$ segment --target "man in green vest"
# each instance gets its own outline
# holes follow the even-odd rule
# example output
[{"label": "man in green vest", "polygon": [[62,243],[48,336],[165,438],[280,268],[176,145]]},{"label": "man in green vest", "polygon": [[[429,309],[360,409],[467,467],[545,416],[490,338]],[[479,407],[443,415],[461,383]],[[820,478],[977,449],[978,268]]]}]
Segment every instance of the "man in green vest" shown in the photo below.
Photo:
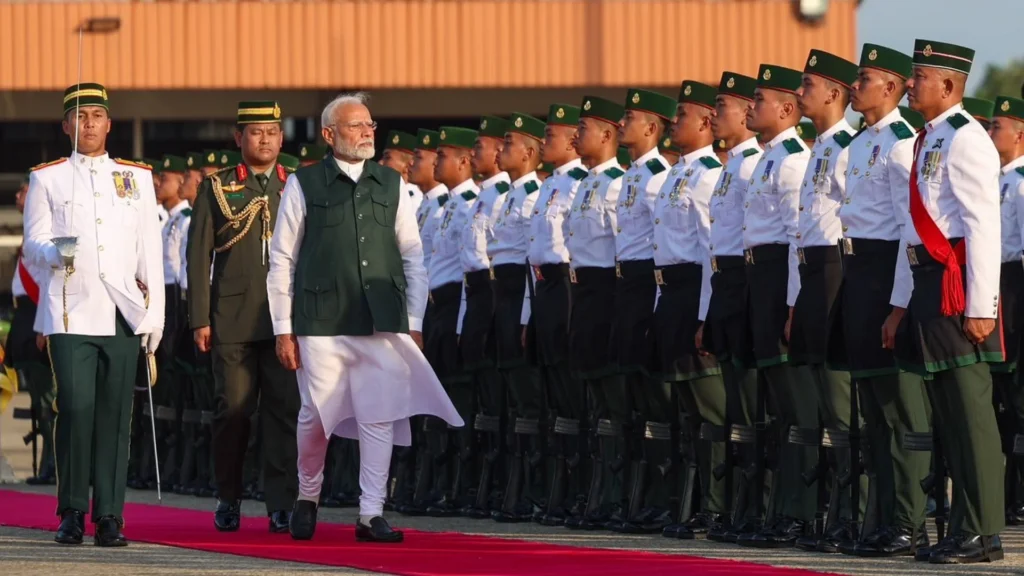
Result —
[{"label": "man in green vest", "polygon": [[263,446],[266,450],[263,471],[271,532],[287,532],[289,515],[297,490],[295,428],[299,402],[294,373],[284,369],[274,356],[273,333],[267,300],[266,279],[269,247],[281,191],[289,171],[276,162],[282,142],[280,107],[274,102],[240,102],[238,109],[236,139],[245,162],[221,169],[206,179],[200,188],[189,229],[187,255],[189,320],[199,352],[212,351],[217,404],[212,436],[219,499],[214,526],[221,531],[238,531],[243,483],[243,463],[250,432],[250,419],[260,404]]},{"label": "man in green vest", "polygon": [[318,164],[299,169],[286,185],[271,250],[271,269],[267,281],[278,360],[288,369],[297,370],[301,409],[298,417],[299,493],[292,516],[291,535],[299,541],[313,537],[328,439],[332,434],[360,440],[360,512],[356,527],[357,541],[402,542],[402,532],[392,530],[382,515],[393,444],[407,446],[411,443],[410,417],[417,414],[435,415],[456,427],[463,424],[421,351],[424,342],[421,331],[428,283],[414,214],[397,172],[373,162],[375,124],[365,103],[365,94],[344,94],[331,101],[322,113],[322,135],[333,151]]}]

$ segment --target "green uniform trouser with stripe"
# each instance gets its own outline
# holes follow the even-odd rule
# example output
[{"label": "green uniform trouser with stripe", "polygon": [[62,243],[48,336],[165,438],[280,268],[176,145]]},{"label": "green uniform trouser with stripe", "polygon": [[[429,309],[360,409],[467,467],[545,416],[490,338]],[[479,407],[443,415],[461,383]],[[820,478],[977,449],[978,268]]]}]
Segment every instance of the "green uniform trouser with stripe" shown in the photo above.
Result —
[{"label": "green uniform trouser with stripe", "polygon": [[94,521],[104,516],[121,517],[124,504],[132,412],[133,388],[140,349],[140,337],[135,335],[119,312],[115,321],[116,330],[114,336],[87,336],[71,334],[54,334],[49,339],[51,360],[56,381],[57,416],[54,423],[57,472],[58,515],[68,509],[88,512],[90,480],[93,486],[92,517]]},{"label": "green uniform trouser with stripe", "polygon": [[[730,424],[752,427],[755,419],[758,371],[754,369],[741,368],[730,362],[721,362],[722,375]],[[759,497],[763,501],[765,497],[764,485],[759,486],[753,482],[741,482],[738,474],[734,474],[733,485],[733,507],[739,507],[743,501],[739,491],[746,487],[745,511],[739,511],[739,518],[761,520],[754,515],[756,509],[755,502]],[[763,458],[763,454],[754,456],[754,445],[740,445],[741,456],[736,465],[745,467],[752,463],[754,457]],[[718,512],[710,508],[709,511]]]}]

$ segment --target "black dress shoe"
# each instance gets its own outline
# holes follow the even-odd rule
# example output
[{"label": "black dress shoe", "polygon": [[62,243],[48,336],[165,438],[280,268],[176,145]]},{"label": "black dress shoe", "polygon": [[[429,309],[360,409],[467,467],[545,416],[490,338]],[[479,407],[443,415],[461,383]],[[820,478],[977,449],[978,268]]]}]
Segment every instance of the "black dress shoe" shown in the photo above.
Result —
[{"label": "black dress shoe", "polygon": [[700,512],[684,523],[669,526],[663,529],[662,534],[667,537],[690,540],[706,537],[711,530],[722,527],[726,519],[724,515],[707,512]]},{"label": "black dress shoe", "polygon": [[427,506],[425,512],[427,516],[440,518],[445,517],[452,517],[458,515],[458,511],[453,500],[445,496]]},{"label": "black dress shoe", "polygon": [[936,564],[962,564],[1003,560],[1004,555],[999,535],[984,536],[960,534],[954,541],[952,546],[938,550],[932,552],[928,562]]},{"label": "black dress shoe", "polygon": [[830,527],[819,541],[815,551],[827,553],[838,553],[841,546],[856,543],[856,527],[850,519],[844,518],[840,518],[837,522]]},{"label": "black dress shoe", "polygon": [[738,538],[737,543],[743,546],[758,548],[780,548],[793,547],[798,539],[806,534],[807,525],[805,521],[792,518],[780,518],[772,527],[767,528],[750,538]]},{"label": "black dress shoe", "polygon": [[953,547],[957,540],[958,534],[948,533],[945,537],[934,545],[918,548],[914,557],[915,561],[922,562],[929,562],[932,553]]},{"label": "black dress shoe", "polygon": [[872,543],[865,541],[856,545],[853,555],[864,557],[890,557],[914,555],[918,549],[928,548],[929,541],[927,533],[923,526],[916,532],[908,528],[897,526],[889,528]]},{"label": "black dress shoe", "polygon": [[228,501],[218,500],[214,521],[216,529],[223,532],[230,532],[237,531],[240,526],[240,503],[237,501],[230,502]]},{"label": "black dress shoe", "polygon": [[393,530],[385,519],[379,515],[370,520],[369,526],[365,525],[359,520],[356,524],[356,540],[362,542],[395,543],[403,542],[404,536],[401,531]]},{"label": "black dress shoe", "polygon": [[1006,515],[1006,523],[1009,525],[1019,525],[1024,523],[1024,504],[1020,503],[1007,506]]},{"label": "black dress shoe", "polygon": [[61,519],[55,538],[55,542],[62,544],[76,545],[82,543],[84,531],[84,516],[83,512],[77,510],[69,509],[62,512]]},{"label": "black dress shoe", "polygon": [[841,543],[838,548],[839,552],[845,555],[857,555],[857,548],[860,546],[872,547],[888,532],[895,529],[895,527],[878,525],[871,533],[862,536],[860,540]]},{"label": "black dress shoe", "polygon": [[296,540],[310,540],[313,536],[315,531],[317,519],[317,511],[318,507],[315,503],[305,500],[296,500],[294,505],[289,524],[289,530],[292,538]]},{"label": "black dress shoe", "polygon": [[94,537],[94,545],[102,547],[123,547],[129,545],[121,531],[122,524],[121,520],[112,516],[102,516],[96,523]]},{"label": "black dress shoe", "polygon": [[289,525],[291,517],[291,511],[278,510],[271,513],[269,517],[269,531],[272,533],[285,533],[289,531]]}]

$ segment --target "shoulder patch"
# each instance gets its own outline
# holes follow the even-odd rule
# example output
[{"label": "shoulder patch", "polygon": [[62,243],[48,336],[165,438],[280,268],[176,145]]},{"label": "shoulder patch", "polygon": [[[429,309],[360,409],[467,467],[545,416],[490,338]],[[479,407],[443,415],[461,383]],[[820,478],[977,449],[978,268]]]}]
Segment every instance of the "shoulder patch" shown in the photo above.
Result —
[{"label": "shoulder patch", "polygon": [[463,200],[468,201],[475,199],[477,196],[477,194],[471,190],[467,190],[460,195]]},{"label": "shoulder patch", "polygon": [[652,175],[656,175],[664,171],[666,168],[663,162],[662,162],[657,158],[652,158],[645,163],[645,165]]},{"label": "shoulder patch", "polygon": [[710,156],[700,157],[699,161],[707,168],[710,169],[720,168],[723,165],[715,158]]},{"label": "shoulder patch", "polygon": [[891,122],[890,127],[894,134],[901,140],[907,139],[913,137],[913,133],[911,129],[907,127],[905,123],[900,121],[896,121],[892,123]]},{"label": "shoulder patch", "polygon": [[756,154],[759,153],[759,150],[755,148],[750,148],[743,151],[742,154],[743,157],[748,157]]},{"label": "shoulder patch", "polygon": [[1024,167],[1020,167],[1016,169],[1016,172],[1022,176],[1024,176]]},{"label": "shoulder patch", "polygon": [[798,140],[794,138],[791,138],[786,140],[782,143],[784,147],[790,154],[794,154],[799,153],[804,151],[805,149]]},{"label": "shoulder patch", "polygon": [[524,188],[527,194],[531,194],[537,191],[539,187],[536,181],[531,180],[524,184]]},{"label": "shoulder patch", "polygon": [[613,180],[621,177],[626,173],[621,168],[613,166],[603,172],[603,174],[607,176]]},{"label": "shoulder patch", "polygon": [[64,162],[69,158],[65,157],[59,159],[48,162],[41,163],[31,168],[30,171],[35,171],[44,168],[57,165]]},{"label": "shoulder patch", "polygon": [[947,121],[954,129],[958,129],[968,124],[970,120],[960,113],[958,113],[949,117]]},{"label": "shoulder patch", "polygon": [[503,194],[507,192],[510,188],[510,184],[508,182],[500,181],[493,186],[499,194]]},{"label": "shoulder patch", "polygon": [[843,148],[847,148],[853,139],[853,136],[844,130],[841,130],[835,134],[834,133],[833,140],[835,141]]},{"label": "shoulder patch", "polygon": [[144,169],[150,172],[152,169],[149,165],[119,158],[114,158],[113,161],[114,162],[121,165],[125,165]]},{"label": "shoulder patch", "polygon": [[581,180],[586,176],[588,172],[581,168],[577,167],[567,172],[568,176],[577,181]]},{"label": "shoulder patch", "polygon": [[437,197],[437,200],[440,207],[442,207],[446,204],[449,199],[448,195],[447,194],[443,194],[443,195]]}]

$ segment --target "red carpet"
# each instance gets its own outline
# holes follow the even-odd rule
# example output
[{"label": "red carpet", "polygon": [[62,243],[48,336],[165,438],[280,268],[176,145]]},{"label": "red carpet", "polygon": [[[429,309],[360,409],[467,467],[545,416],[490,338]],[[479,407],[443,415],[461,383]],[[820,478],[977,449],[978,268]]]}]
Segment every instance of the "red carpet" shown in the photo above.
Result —
[{"label": "red carpet", "polygon": [[[128,540],[251,557],[351,568],[411,576],[609,576],[615,575],[674,576],[686,575],[808,576],[820,573],[726,560],[632,551],[573,547],[466,534],[407,531],[405,543],[397,545],[372,545],[356,543],[352,525],[319,523],[313,541],[296,543],[287,535],[268,534],[266,518],[244,517],[240,532],[223,534],[214,530],[211,513],[163,506],[128,504],[125,511],[126,521],[125,534]],[[54,531],[57,525],[54,497],[0,489],[0,525]]]}]

